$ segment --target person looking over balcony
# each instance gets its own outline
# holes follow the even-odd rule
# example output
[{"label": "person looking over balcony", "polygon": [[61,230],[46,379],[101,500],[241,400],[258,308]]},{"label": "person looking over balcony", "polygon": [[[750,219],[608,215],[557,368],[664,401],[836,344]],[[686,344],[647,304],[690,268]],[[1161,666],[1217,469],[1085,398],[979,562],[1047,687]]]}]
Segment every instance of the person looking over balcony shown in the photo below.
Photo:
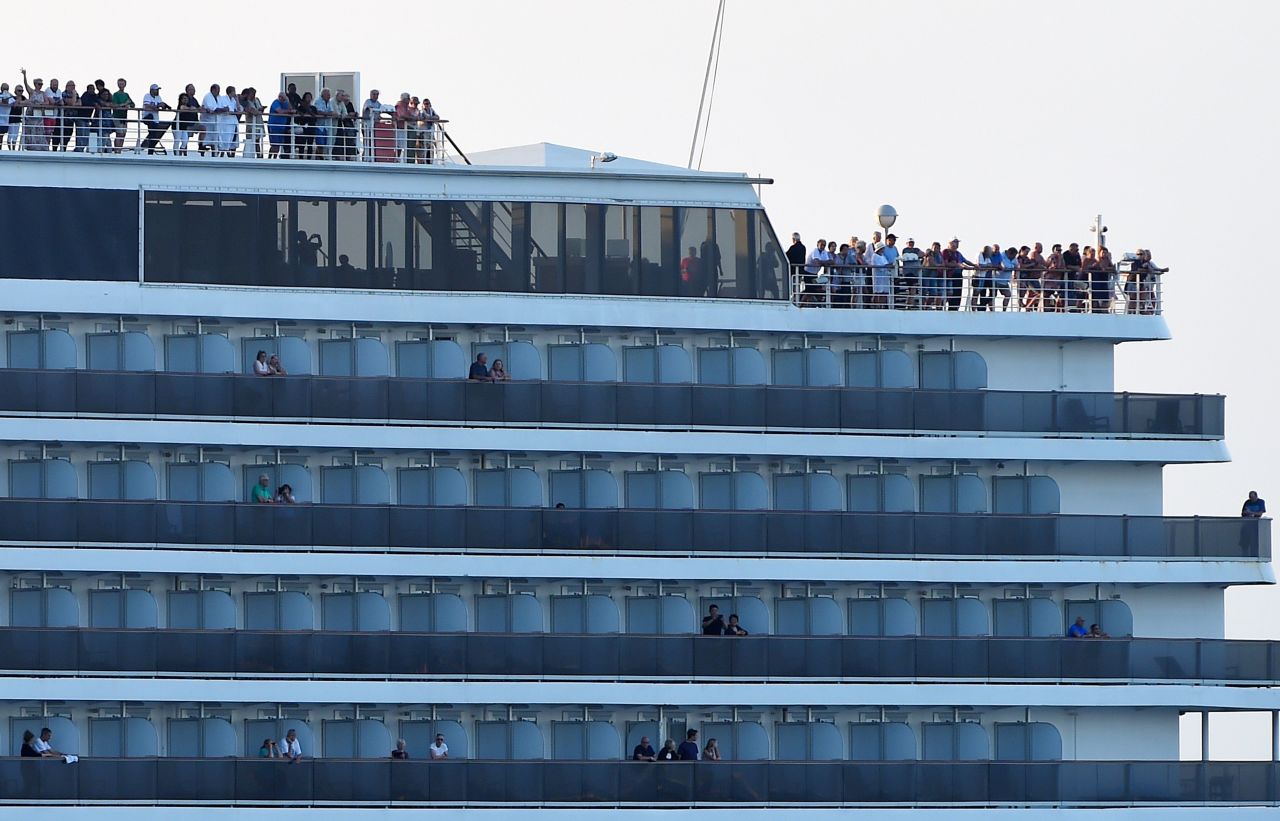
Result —
[{"label": "person looking over balcony", "polygon": [[476,360],[471,365],[469,371],[468,379],[473,381],[490,382],[495,381],[487,365],[487,356],[484,352],[477,354]]},{"label": "person looking over balcony", "polygon": [[126,90],[127,82],[124,78],[117,78],[117,89],[111,96],[111,102],[113,106],[111,113],[111,128],[114,135],[114,149],[116,153],[120,153],[123,147],[127,129],[129,110],[136,106],[130,95]]},{"label": "person looking over balcony", "polygon": [[945,260],[940,242],[933,242],[925,256],[924,267],[923,291],[925,296],[925,307],[936,310],[943,308],[946,286],[945,273],[943,268]]},{"label": "person looking over balcony", "polygon": [[314,104],[314,97],[309,91],[302,96],[301,102],[296,106],[296,113],[295,124],[302,130],[294,129],[295,138],[294,142],[295,148],[294,157],[301,159],[317,159],[318,117],[318,110]]},{"label": "person looking over balcony", "polygon": [[272,354],[268,361],[268,366],[271,376],[287,376],[288,373],[277,354]]},{"label": "person looking over balcony", "polygon": [[281,757],[287,759],[292,763],[296,763],[302,760],[303,756],[297,736],[296,730],[290,729],[281,741],[279,745],[281,753]]},{"label": "person looking over balcony", "polygon": [[829,271],[834,259],[832,254],[828,251],[825,239],[819,239],[814,247],[809,253],[805,261],[804,272],[802,279],[801,296],[802,302],[807,297],[816,304],[824,302],[822,295],[825,291],[825,284],[829,277]]},{"label": "person looking over balcony", "polygon": [[717,605],[712,604],[709,608],[708,614],[702,618],[701,628],[703,635],[721,636],[725,634],[726,625]]},{"label": "person looking over balcony", "polygon": [[337,102],[336,141],[334,148],[334,156],[339,159],[346,160],[355,156],[356,150],[355,124],[356,118],[355,107],[348,94],[345,90],[339,89],[336,95]]},{"label": "person looking over balcony", "polygon": [[41,729],[38,739],[34,741],[32,745],[37,753],[42,757],[51,758],[59,758],[68,759],[68,755],[52,747],[52,732],[50,728],[46,727]]},{"label": "person looking over balcony", "polygon": [[261,758],[280,758],[280,752],[277,744],[272,738],[265,738],[259,750],[258,755]]},{"label": "person looking over balcony", "polygon": [[1044,286],[1044,300],[1046,309],[1054,311],[1061,311],[1064,303],[1065,265],[1061,243],[1056,243],[1051,246],[1051,252],[1046,261],[1046,272]]},{"label": "person looking over balcony", "polygon": [[245,156],[256,158],[262,158],[263,113],[265,108],[254,87],[247,87],[242,91],[238,101],[240,109],[243,113],[245,126]]},{"label": "person looking over balcony", "polygon": [[412,110],[410,93],[405,92],[400,94],[399,99],[394,108],[393,121],[394,125],[396,161],[405,163],[408,159],[408,142],[410,122],[416,117],[416,113]]},{"label": "person looking over balcony", "polygon": [[873,307],[888,307],[892,285],[892,270],[888,259],[883,255],[888,246],[882,241],[876,243],[868,252],[865,259],[871,275],[872,295],[871,303]]},{"label": "person looking over balcony", "polygon": [[274,502],[278,504],[292,505],[297,503],[291,485],[286,483],[281,485],[277,490],[275,495]]},{"label": "person looking over balcony", "polygon": [[375,137],[375,128],[383,110],[383,104],[379,101],[380,93],[379,89],[372,89],[368,99],[362,104],[361,118],[363,126],[363,153],[362,158],[366,161],[373,161],[374,157]]},{"label": "person looking over balcony", "polygon": [[990,283],[990,310],[995,310],[999,301],[1001,310],[1008,311],[1013,298],[1013,280],[1014,274],[1018,267],[1018,251],[1011,245],[997,258],[998,268],[992,272]]},{"label": "person looking over balcony", "polygon": [[695,761],[699,760],[700,754],[698,743],[698,731],[695,729],[689,729],[686,734],[686,740],[680,744],[677,753],[678,760],[685,761]]},{"label": "person looking over balcony", "polygon": [[908,238],[905,246],[900,253],[900,287],[906,297],[908,306],[914,308],[921,308],[921,269],[924,259],[924,253],[922,249],[916,247],[914,238]]},{"label": "person looking over balcony", "polygon": [[853,277],[853,266],[856,262],[856,255],[850,245],[841,243],[837,252],[833,255],[834,265],[830,277],[831,305],[835,307],[849,307],[852,301]]},{"label": "person looking over balcony", "polygon": [[656,757],[656,761],[673,761],[678,759],[678,752],[673,739],[667,739]]},{"label": "person looking over balcony", "polygon": [[222,91],[220,85],[215,83],[210,86],[210,90],[204,97],[201,105],[205,136],[204,141],[210,148],[214,156],[219,156],[227,149],[223,148],[229,141],[224,133],[224,125],[223,116],[231,113],[231,101]]},{"label": "person looking over balcony", "polygon": [[315,147],[315,157],[319,159],[327,159],[331,152],[336,132],[336,123],[337,105],[329,88],[322,88],[319,97],[314,101],[317,117]]},{"label": "person looking over balcony", "polygon": [[722,759],[719,751],[717,739],[711,737],[707,742],[702,752],[702,760],[707,761],[718,761]]},{"label": "person looking over balcony", "polygon": [[1090,286],[1092,301],[1092,311],[1099,313],[1110,313],[1112,298],[1115,287],[1116,267],[1111,252],[1105,245],[1097,250],[1096,264],[1092,270]]},{"label": "person looking over balcony", "polygon": [[293,134],[293,125],[291,115],[295,113],[286,93],[281,91],[270,105],[267,124],[269,144],[268,158],[289,157],[291,153],[288,148]]},{"label": "person looking over balcony", "polygon": [[256,504],[270,504],[274,502],[274,497],[270,489],[270,478],[266,473],[259,476],[257,484],[253,488],[251,492],[251,501]]},{"label": "person looking over balcony", "polygon": [[27,757],[38,758],[43,756],[35,749],[34,744],[35,735],[32,731],[26,730],[23,734],[22,743],[20,751],[20,757]]},{"label": "person looking over balcony", "polygon": [[161,87],[156,84],[151,84],[148,93],[144,95],[143,104],[142,123],[147,126],[148,133],[142,144],[149,154],[153,154],[165,132],[171,126],[170,122],[160,120],[158,112],[172,109],[160,96]]},{"label": "person looking over balcony", "polygon": [[789,282],[799,277],[807,258],[807,248],[801,241],[800,233],[793,233],[791,237],[792,242],[785,252],[789,267],[788,276]]},{"label": "person looking over balcony", "polygon": [[45,122],[48,97],[42,78],[37,78],[33,81],[28,81],[26,70],[22,69],[23,84],[30,91],[25,105],[22,126],[22,145],[27,150],[43,151],[49,148],[48,134]]},{"label": "person looking over balcony", "polygon": [[1084,259],[1080,252],[1078,243],[1070,243],[1066,251],[1062,252],[1062,260],[1065,271],[1062,275],[1066,309],[1071,311],[1080,310],[1082,293],[1080,289],[1081,280],[1085,275],[1083,271]]},{"label": "person looking over balcony", "polygon": [[1067,631],[1067,636],[1071,638],[1081,638],[1088,635],[1088,631],[1085,625],[1086,623],[1083,616],[1078,616],[1073,624]]},{"label": "person looking over balcony", "polygon": [[724,635],[734,637],[741,637],[748,636],[749,632],[740,625],[738,614],[730,614],[728,624],[725,629]]},{"label": "person looking over balcony", "polygon": [[644,735],[637,746],[633,749],[632,760],[637,761],[645,761],[652,762],[658,760],[657,755],[650,743],[650,738]]},{"label": "person looking over balcony", "polygon": [[409,755],[407,751],[407,744],[405,739],[401,738],[397,740],[395,749],[391,750],[391,758],[397,760],[409,760]]},{"label": "person looking over balcony", "polygon": [[449,758],[449,750],[442,733],[437,733],[433,743],[429,748],[429,755],[431,760],[443,760]]},{"label": "person looking over balcony", "polygon": [[1241,513],[1241,517],[1255,519],[1262,518],[1266,511],[1265,501],[1259,497],[1257,491],[1250,491],[1245,501],[1242,506]]},{"label": "person looking over balcony", "polygon": [[962,303],[964,270],[979,267],[968,260],[959,249],[961,241],[954,237],[943,252],[944,278],[944,301],[946,310],[960,310]]},{"label": "person looking over balcony", "polygon": [[492,380],[496,382],[501,381],[511,381],[511,376],[506,370],[502,359],[495,359],[491,368],[490,373]]},{"label": "person looking over balcony", "polygon": [[1110,638],[1110,635],[1102,630],[1098,624],[1094,623],[1090,627],[1087,637],[1093,639],[1099,639]]},{"label": "person looking over balcony", "polygon": [[253,372],[255,376],[266,377],[272,375],[269,367],[267,353],[263,350],[259,350],[256,355],[253,365]]}]

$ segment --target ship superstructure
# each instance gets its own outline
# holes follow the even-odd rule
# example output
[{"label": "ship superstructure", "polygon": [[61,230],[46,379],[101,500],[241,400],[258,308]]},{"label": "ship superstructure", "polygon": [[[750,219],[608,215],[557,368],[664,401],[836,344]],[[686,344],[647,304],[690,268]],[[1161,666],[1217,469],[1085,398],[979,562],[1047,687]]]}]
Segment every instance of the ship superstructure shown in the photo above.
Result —
[{"label": "ship superstructure", "polygon": [[[0,760],[0,802],[65,806],[68,817],[123,803],[144,814],[186,805],[360,814],[399,805],[466,813],[476,808],[686,809],[711,815],[768,806],[818,818],[856,806],[993,808],[1202,807],[1275,804],[1275,762],[1179,762],[1180,714],[1279,709],[1280,654],[1272,643],[1224,640],[1224,588],[1272,582],[1268,520],[1163,516],[1162,467],[1226,460],[1222,396],[1125,394],[1113,379],[1116,344],[1169,336],[1162,314],[934,311],[797,305],[784,252],[751,179],[540,145],[475,155],[471,166],[23,153],[1,155],[0,215],[20,243],[1,254],[4,369],[0,369],[0,577],[0,744],[17,757],[24,732],[51,728],[54,747],[80,761]],[[636,745],[684,741],[691,730],[720,749],[720,762],[632,762]],[[304,761],[259,760],[261,747],[295,730]],[[746,638],[701,635],[712,605],[751,633]],[[511,382],[467,380],[477,355],[503,362]],[[276,357],[288,375],[255,376],[259,353]],[[1109,638],[1066,638],[1079,617]],[[446,738],[448,761],[429,758],[436,735]],[[389,757],[402,738],[410,760]]]}]

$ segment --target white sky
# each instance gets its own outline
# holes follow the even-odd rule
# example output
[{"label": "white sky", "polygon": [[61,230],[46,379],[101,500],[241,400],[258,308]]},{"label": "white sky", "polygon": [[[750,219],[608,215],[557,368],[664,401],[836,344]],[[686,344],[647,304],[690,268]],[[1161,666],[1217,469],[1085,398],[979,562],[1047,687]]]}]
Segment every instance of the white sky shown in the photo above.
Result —
[{"label": "white sky", "polygon": [[[778,181],[762,195],[776,231],[815,237],[870,234],[875,206],[891,202],[902,214],[894,232],[924,241],[960,236],[971,255],[985,243],[1087,242],[1093,214],[1104,213],[1112,248],[1150,247],[1166,275],[1166,310],[1175,341],[1123,345],[1117,358],[1117,390],[1226,394],[1232,464],[1167,469],[1165,507],[1170,514],[1235,515],[1249,488],[1280,505],[1280,491],[1264,468],[1280,460],[1275,437],[1264,435],[1276,395],[1276,348],[1269,304],[1280,269],[1269,246],[1280,179],[1275,151],[1278,3],[1261,1],[1117,0],[954,0],[873,2],[730,0],[704,168],[759,173]],[[172,104],[184,83],[255,85],[267,99],[283,71],[361,71],[363,92],[378,86],[391,101],[401,90],[430,97],[464,152],[545,140],[682,165],[687,159],[716,0],[386,2],[253,5],[206,12],[165,8],[142,14],[109,14],[84,0],[60,2],[58,20],[97,22],[48,28],[45,36],[6,36],[0,79],[16,82],[20,65],[48,80],[128,79],[136,101],[154,81]],[[1227,635],[1280,640],[1280,592],[1252,587],[1228,593]],[[1215,719],[1213,756],[1269,755],[1269,725],[1257,716],[1246,730]]]}]

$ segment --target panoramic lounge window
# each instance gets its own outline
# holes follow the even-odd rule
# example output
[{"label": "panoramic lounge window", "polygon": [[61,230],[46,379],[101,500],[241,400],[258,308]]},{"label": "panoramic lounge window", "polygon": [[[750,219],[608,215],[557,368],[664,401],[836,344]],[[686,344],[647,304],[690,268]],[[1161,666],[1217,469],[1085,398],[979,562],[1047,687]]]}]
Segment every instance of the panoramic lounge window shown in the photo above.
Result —
[{"label": "panoramic lounge window", "polygon": [[[762,210],[585,203],[548,203],[305,198],[279,195],[146,192],[144,206],[144,277],[148,282],[203,283],[280,287],[563,293],[784,299],[785,258]],[[185,236],[236,238],[201,248],[178,240]],[[122,267],[136,275],[136,258],[122,261]],[[65,266],[73,277],[87,263]],[[137,236],[134,229],[119,236]]]},{"label": "panoramic lounge window", "polygon": [[[136,281],[138,277],[138,188],[119,190],[79,187],[82,181],[69,177],[73,181],[66,187],[53,187],[49,178],[34,186],[0,186],[0,212],[4,217],[6,236],[23,238],[11,244],[0,257],[0,278],[38,279]],[[72,226],[93,226],[92,241],[70,241],[64,228]]]}]

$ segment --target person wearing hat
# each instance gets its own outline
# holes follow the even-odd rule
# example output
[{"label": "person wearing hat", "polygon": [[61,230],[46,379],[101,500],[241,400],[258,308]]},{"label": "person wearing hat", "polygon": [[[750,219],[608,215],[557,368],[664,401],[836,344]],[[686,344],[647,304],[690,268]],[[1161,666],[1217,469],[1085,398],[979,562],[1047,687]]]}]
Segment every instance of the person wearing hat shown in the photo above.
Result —
[{"label": "person wearing hat", "polygon": [[142,148],[146,149],[148,154],[154,154],[161,138],[172,123],[168,121],[160,121],[159,111],[172,109],[160,96],[161,87],[153,82],[150,86],[148,93],[144,95],[142,103],[143,112],[141,118],[148,130],[148,134],[142,144]]},{"label": "person wearing hat", "polygon": [[887,247],[883,241],[876,241],[864,258],[871,273],[872,293],[872,307],[887,307],[892,286],[892,270],[884,253]]}]

